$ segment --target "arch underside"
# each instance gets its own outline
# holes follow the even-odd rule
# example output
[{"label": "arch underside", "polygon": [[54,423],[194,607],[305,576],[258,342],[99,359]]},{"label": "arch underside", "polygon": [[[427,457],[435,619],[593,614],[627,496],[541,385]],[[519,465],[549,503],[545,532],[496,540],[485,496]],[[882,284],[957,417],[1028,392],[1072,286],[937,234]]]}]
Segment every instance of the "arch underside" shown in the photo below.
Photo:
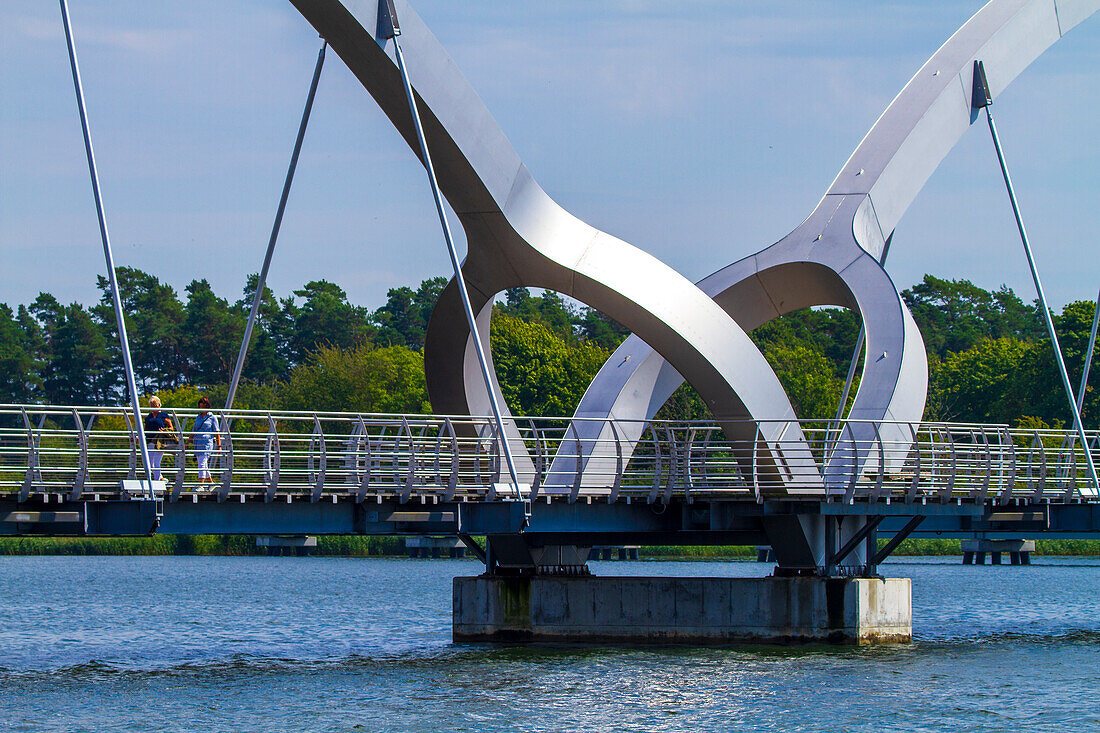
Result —
[{"label": "arch underside", "polygon": [[[907,84],[857,148],[812,214],[784,240],[722,269],[694,285],[647,254],[570,216],[538,187],[479,98],[431,33],[403,0],[396,0],[405,52],[441,187],[465,227],[470,250],[463,270],[486,342],[493,296],[511,286],[543,287],[565,293],[611,316],[633,332],[605,364],[583,397],[572,426],[580,435],[606,437],[611,417],[637,427],[636,433],[618,437],[631,449],[644,425],[685,377],[699,391],[731,440],[755,440],[745,421],[763,421],[768,458],[774,462],[780,435],[794,474],[778,480],[776,494],[819,493],[860,472],[870,454],[871,423],[853,423],[853,450],[838,450],[824,467],[817,466],[798,429],[789,430],[794,413],[777,377],[745,333],[783,314],[813,305],[842,305],[860,312],[867,335],[865,370],[849,418],[897,422],[888,440],[909,441],[908,424],[921,420],[927,386],[927,365],[920,333],[879,259],[887,236],[943,158],[974,120],[969,97],[973,60],[982,59],[995,96],[1040,53],[1100,6],[1100,0],[992,0],[954,34]],[[388,41],[376,36],[378,6],[329,0],[292,0],[367,88],[415,152],[418,148]],[[444,292],[429,324],[425,352],[429,394],[437,412],[487,414],[488,396],[471,349],[470,335],[452,283]],[[595,440],[563,443],[545,484],[548,491],[573,483],[576,463],[609,460],[612,441]],[[534,470],[511,421],[506,427],[523,474]],[[599,491],[599,480],[582,488]]]}]

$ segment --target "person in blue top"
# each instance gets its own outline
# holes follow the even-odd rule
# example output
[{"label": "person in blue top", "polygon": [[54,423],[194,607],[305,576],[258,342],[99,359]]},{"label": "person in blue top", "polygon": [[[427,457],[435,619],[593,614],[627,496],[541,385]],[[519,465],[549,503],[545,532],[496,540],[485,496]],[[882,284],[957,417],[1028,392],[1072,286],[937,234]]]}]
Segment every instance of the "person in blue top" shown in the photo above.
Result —
[{"label": "person in blue top", "polygon": [[210,410],[211,403],[208,398],[204,396],[198,400],[199,415],[196,417],[192,431],[192,440],[197,462],[200,483],[214,483],[209,468],[210,453],[216,448],[220,449],[221,438],[218,418]]},{"label": "person in blue top", "polygon": [[144,426],[153,481],[161,481],[161,463],[163,456],[163,443],[165,438],[161,433],[170,433],[174,431],[174,427],[168,413],[160,409],[162,404],[158,396],[150,397],[149,403],[151,410],[144,418]]}]

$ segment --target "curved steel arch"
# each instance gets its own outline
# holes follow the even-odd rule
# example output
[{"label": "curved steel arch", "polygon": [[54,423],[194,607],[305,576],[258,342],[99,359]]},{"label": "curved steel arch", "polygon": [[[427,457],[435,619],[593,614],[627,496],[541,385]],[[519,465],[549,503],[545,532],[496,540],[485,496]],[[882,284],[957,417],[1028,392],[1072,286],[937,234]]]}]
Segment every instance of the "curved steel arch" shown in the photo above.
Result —
[{"label": "curved steel arch", "polygon": [[[686,278],[650,255],[577,219],[554,202],[536,183],[484,105],[430,31],[403,0],[394,1],[402,29],[401,40],[441,187],[465,229],[469,252],[462,268],[478,318],[487,325],[493,296],[513,286],[532,286],[557,290],[606,313],[640,336],[693,383],[729,436],[750,443],[756,438],[751,420],[796,418],[785,392],[760,352],[728,313]],[[372,95],[413,150],[418,151],[413,125],[389,43],[378,30],[379,3],[335,0],[291,0]],[[468,414],[486,408],[488,397],[471,354],[470,334],[452,285],[442,294],[430,322],[424,351],[429,393],[436,411]],[[820,485],[820,473],[796,424],[767,426],[763,437],[770,447],[763,469],[775,477],[770,485],[796,484],[802,492]],[[522,445],[513,434],[512,443],[522,457]],[[775,470],[773,458],[783,461],[784,471]],[[520,466],[530,472],[529,460]]]},{"label": "curved steel arch", "polygon": [[[721,269],[697,283],[748,331],[792,310],[817,305],[836,305],[859,309],[867,332],[864,373],[849,418],[914,422],[922,418],[927,386],[927,364],[920,332],[878,259],[896,224],[937,167],[977,116],[970,103],[974,60],[982,59],[995,97],[1038,56],[1073,27],[1100,8],[1099,0],[991,0],[954,34],[907,83],[857,147],[811,215],[789,235],[772,246]],[[684,380],[670,364],[633,335],[614,353],[595,378],[578,407],[576,417],[644,420],[650,418]],[[826,484],[835,487],[865,464],[868,448],[836,451],[825,469]],[[873,444],[872,425],[855,423],[851,427],[858,444]],[[904,425],[889,426],[883,440],[908,442]],[[560,466],[577,460],[568,446],[554,461]],[[589,438],[595,439],[598,422],[588,422]],[[631,444],[640,437],[640,430],[626,437]],[[598,445],[611,438],[604,433]]]}]

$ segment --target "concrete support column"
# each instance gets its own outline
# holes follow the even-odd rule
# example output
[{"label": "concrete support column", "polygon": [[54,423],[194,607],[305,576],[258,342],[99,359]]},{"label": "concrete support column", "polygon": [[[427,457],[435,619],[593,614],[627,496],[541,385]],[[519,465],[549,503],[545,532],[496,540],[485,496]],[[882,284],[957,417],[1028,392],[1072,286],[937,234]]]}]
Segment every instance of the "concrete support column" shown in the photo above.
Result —
[{"label": "concrete support column", "polygon": [[1035,551],[1035,542],[1027,540],[1001,540],[978,539],[974,540],[964,540],[961,544],[964,565],[973,564],[975,557],[978,565],[984,565],[988,553],[992,565],[1002,565],[1002,555],[1006,552],[1009,556],[1009,560],[1012,565],[1029,565],[1031,553]]},{"label": "concrete support column", "polygon": [[455,641],[561,641],[627,643],[795,643],[818,642],[856,644],[912,641],[910,579],[790,577],[786,578],[719,578],[480,576],[453,579],[453,634]]}]

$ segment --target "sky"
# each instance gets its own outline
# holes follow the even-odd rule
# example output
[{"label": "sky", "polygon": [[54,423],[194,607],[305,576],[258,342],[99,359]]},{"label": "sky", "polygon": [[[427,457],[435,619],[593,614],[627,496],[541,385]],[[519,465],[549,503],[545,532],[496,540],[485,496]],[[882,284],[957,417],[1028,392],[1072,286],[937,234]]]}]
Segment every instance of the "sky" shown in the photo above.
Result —
[{"label": "sky", "polygon": [[[578,217],[655,255],[694,281],[783,237],[808,215],[863,135],[921,64],[982,4],[971,0],[906,2],[655,0],[529,2],[414,0],[412,4],[457,62],[545,191]],[[238,299],[247,274],[259,270],[320,41],[290,3],[250,0],[150,3],[138,0],[71,0],[70,8],[116,263],[149,271],[181,292],[190,280],[207,278],[221,296]],[[374,308],[384,303],[387,290],[451,272],[427,182],[416,158],[335,53],[329,53],[268,283],[279,296],[322,277],[344,286],[353,302]],[[67,302],[97,301],[96,280],[104,265],[58,5],[44,0],[3,0],[0,14],[0,302],[27,303],[44,290]],[[1100,161],[1096,137],[1100,98],[1100,18],[1081,24],[1034,63],[994,103],[997,124],[1048,296],[1054,305],[1095,297],[1099,285]],[[1029,301],[1035,295],[987,129],[975,124],[946,159],[896,228],[887,269],[900,289],[931,273],[994,288],[1006,283]]]}]

